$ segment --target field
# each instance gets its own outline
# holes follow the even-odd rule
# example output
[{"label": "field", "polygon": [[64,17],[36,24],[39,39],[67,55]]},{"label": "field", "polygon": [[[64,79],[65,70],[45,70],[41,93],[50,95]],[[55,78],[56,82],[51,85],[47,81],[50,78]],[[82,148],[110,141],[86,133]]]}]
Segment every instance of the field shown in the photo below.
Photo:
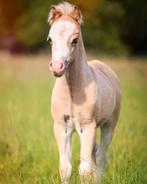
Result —
[{"label": "field", "polygon": [[[50,112],[50,101],[51,93],[54,82],[54,78],[49,74],[48,67],[49,58],[47,55],[27,56],[19,56],[1,55],[0,58],[0,184],[59,184],[60,182],[58,170],[58,153],[53,133],[53,124]],[[105,174],[105,184],[147,184],[147,59],[133,58],[129,59],[125,58],[100,58],[111,66],[116,72],[120,78],[122,91],[122,107],[118,125],[115,134],[114,138],[109,150],[109,166]],[[73,173],[71,179],[71,184],[79,184],[80,182],[78,174],[79,154],[79,148],[80,148],[78,136],[74,133],[73,140]],[[89,58],[95,58],[96,56],[89,55]]]}]

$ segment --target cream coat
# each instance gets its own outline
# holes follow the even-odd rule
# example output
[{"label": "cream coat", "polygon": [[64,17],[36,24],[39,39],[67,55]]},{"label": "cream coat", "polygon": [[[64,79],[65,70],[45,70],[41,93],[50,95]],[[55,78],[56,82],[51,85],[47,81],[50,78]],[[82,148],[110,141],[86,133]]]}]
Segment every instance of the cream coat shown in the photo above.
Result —
[{"label": "cream coat", "polygon": [[[52,115],[54,122],[54,130],[55,136],[59,150],[60,160],[60,165],[59,169],[62,183],[68,184],[72,169],[71,162],[71,138],[73,131],[77,131],[80,137],[81,144],[79,172],[81,177],[81,183],[86,177],[87,184],[94,176],[97,181],[101,179],[107,164],[106,154],[108,146],[111,142],[114,131],[117,121],[120,109],[120,90],[118,78],[111,68],[99,61],[95,60],[88,63],[83,43],[80,27],[82,20],[82,16],[78,8],[67,3],[52,7],[49,17],[49,21],[51,25],[49,36],[52,41],[52,60],[50,66],[51,71],[55,72],[56,76],[60,76],[56,81],[53,90],[51,104]],[[101,138],[100,145],[97,144],[96,137],[96,128],[100,126],[101,132]],[[72,47],[70,40],[74,35],[78,36],[78,41],[75,47]]]}]

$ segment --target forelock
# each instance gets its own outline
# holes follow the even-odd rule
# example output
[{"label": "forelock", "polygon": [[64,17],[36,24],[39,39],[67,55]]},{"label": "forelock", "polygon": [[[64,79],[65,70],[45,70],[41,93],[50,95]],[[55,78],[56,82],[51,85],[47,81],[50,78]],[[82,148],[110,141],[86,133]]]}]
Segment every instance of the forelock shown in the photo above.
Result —
[{"label": "forelock", "polygon": [[67,2],[62,2],[64,3],[61,3],[57,5],[53,5],[52,4],[51,9],[49,13],[48,21],[50,25],[52,25],[54,21],[55,21],[61,17],[69,17],[74,20],[77,24],[81,25],[83,22],[82,15],[80,9],[75,5],[71,4]]}]

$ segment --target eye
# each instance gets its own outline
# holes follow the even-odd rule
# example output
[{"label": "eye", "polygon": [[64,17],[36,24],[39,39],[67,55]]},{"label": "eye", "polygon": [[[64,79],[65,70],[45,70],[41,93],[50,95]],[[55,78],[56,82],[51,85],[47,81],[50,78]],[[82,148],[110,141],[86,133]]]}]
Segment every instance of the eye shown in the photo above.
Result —
[{"label": "eye", "polygon": [[78,42],[78,38],[76,38],[71,42],[73,43],[71,43],[74,48],[76,46]]},{"label": "eye", "polygon": [[49,36],[47,39],[47,41],[51,44],[52,44],[52,40]]}]

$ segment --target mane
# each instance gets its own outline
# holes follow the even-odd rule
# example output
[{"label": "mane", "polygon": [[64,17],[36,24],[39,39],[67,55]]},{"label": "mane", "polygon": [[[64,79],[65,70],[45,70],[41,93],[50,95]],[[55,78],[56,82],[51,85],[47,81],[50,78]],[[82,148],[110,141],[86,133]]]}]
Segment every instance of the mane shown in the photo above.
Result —
[{"label": "mane", "polygon": [[50,12],[49,13],[48,22],[51,24],[56,20],[62,16],[67,16],[73,19],[79,24],[81,25],[83,23],[81,11],[80,10],[77,6],[67,2],[64,2],[60,3],[56,5],[52,5],[51,8]]}]

